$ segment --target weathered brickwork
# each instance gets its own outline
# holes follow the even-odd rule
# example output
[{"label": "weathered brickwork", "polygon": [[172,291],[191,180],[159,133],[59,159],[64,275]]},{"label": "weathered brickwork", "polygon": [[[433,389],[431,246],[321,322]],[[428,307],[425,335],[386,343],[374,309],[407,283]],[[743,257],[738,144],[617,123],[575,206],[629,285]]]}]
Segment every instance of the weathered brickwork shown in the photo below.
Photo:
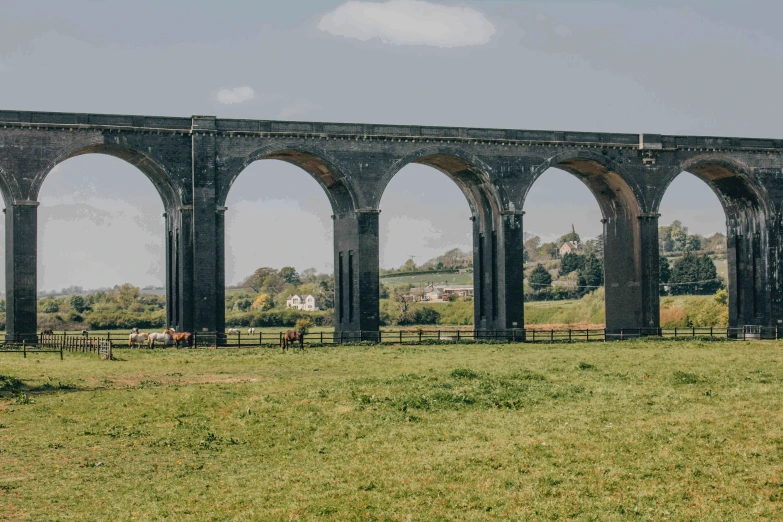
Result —
[{"label": "weathered brickwork", "polygon": [[684,169],[703,179],[718,195],[727,216],[730,325],[776,325],[783,317],[781,206],[783,202],[783,140],[356,124],[231,120],[202,116],[186,118],[0,111],[0,187],[6,207],[7,336],[16,339],[31,338],[35,330],[37,200],[41,185],[52,168],[68,158],[87,153],[109,154],[135,165],[153,182],[165,206],[167,318],[170,325],[188,331],[222,331],[224,327],[224,205],[233,182],[251,162],[266,159],[284,160],[305,169],[324,189],[334,213],[335,321],[338,331],[368,332],[366,339],[378,330],[378,212],[383,191],[396,173],[411,162],[431,166],[447,174],[463,191],[472,211],[476,327],[483,329],[523,328],[523,206],[534,181],[551,166],[568,171],[586,184],[602,209],[604,227],[607,329],[612,330],[659,326],[657,212],[668,185]]}]

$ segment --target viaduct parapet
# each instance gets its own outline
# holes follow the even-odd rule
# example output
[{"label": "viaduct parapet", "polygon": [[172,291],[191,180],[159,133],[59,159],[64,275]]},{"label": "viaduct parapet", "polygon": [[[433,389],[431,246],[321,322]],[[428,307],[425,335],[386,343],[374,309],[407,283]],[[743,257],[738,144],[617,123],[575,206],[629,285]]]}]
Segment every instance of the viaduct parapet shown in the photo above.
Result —
[{"label": "viaduct parapet", "polygon": [[34,339],[36,328],[37,199],[47,174],[62,161],[86,153],[109,154],[135,165],[155,186],[165,207],[167,322],[181,331],[224,331],[224,215],[226,199],[233,183],[247,166],[260,159],[279,159],[301,167],[320,184],[332,205],[334,224],[335,320],[337,331],[376,333],[379,327],[379,203],[386,186],[398,171],[410,163],[429,165],[448,175],[464,193],[472,212],[476,328],[491,331],[524,327],[523,260],[523,210],[526,197],[535,180],[552,166],[577,176],[595,196],[603,214],[607,330],[659,327],[659,299],[658,208],[668,185],[684,170],[704,180],[718,196],[726,215],[730,325],[777,326],[782,318],[781,209],[783,202],[783,139],[765,139],[357,124],[240,120],[198,116],[187,118],[10,111],[0,111],[0,189],[5,203],[6,251],[7,338],[17,340]]}]

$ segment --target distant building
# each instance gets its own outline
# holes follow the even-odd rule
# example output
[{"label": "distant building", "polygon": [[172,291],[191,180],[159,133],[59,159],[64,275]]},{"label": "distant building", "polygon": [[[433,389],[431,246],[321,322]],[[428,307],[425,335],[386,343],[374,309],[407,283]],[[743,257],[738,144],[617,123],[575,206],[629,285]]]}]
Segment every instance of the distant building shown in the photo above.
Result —
[{"label": "distant building", "polygon": [[564,256],[564,255],[569,253],[574,254],[581,254],[583,250],[582,243],[575,241],[567,241],[560,247],[559,251],[560,257]]},{"label": "distant building", "polygon": [[443,291],[439,288],[433,285],[429,285],[427,288],[426,295],[429,301],[438,301],[442,300],[444,295]]},{"label": "distant building", "polygon": [[286,308],[292,308],[305,311],[314,311],[319,310],[318,302],[316,297],[312,295],[290,295],[286,301]]},{"label": "distant building", "polygon": [[472,297],[474,294],[474,287],[471,285],[455,285],[453,286],[447,286],[442,288],[444,298],[448,296],[453,294],[462,297]]}]

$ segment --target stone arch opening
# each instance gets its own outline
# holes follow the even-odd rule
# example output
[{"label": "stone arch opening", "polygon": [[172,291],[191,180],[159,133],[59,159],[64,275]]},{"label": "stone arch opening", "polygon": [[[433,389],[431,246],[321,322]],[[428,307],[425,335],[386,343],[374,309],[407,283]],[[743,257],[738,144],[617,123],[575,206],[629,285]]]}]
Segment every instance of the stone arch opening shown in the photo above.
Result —
[{"label": "stone arch opening", "polygon": [[[277,271],[285,267],[295,268],[302,284],[278,284],[279,288],[252,288],[251,293],[257,294],[280,290],[271,300],[275,307],[286,308],[288,298],[281,293],[311,295],[317,299],[314,306],[321,310],[332,310],[339,295],[339,289],[335,289],[338,228],[337,222],[347,216],[354,216],[357,206],[356,199],[336,161],[323,151],[307,150],[297,143],[277,142],[252,150],[227,162],[221,174],[221,182],[217,196],[218,205],[225,210],[228,224],[226,248],[228,252],[229,285],[251,275],[250,266],[244,267],[235,249],[245,250],[243,257],[254,253],[274,251],[274,255],[264,254],[269,261],[257,262],[253,270],[267,267]],[[295,227],[299,236],[286,235],[261,241],[256,246],[243,241],[242,223],[247,221],[250,213],[264,211],[251,203],[258,198],[247,197],[253,193],[269,194],[269,176],[258,176],[273,170],[279,185],[271,192],[273,201],[288,218],[302,220],[301,224]],[[225,298],[227,318],[230,326],[237,304],[246,307],[248,296],[236,297],[245,290],[230,291]],[[290,226],[282,226],[276,221],[271,221],[279,233],[290,231]],[[310,177],[321,187],[313,190],[314,185],[305,180]],[[326,195],[329,205],[325,205],[321,193]],[[237,183],[242,190],[231,190]],[[236,206],[241,214],[233,212]],[[250,273],[241,276],[243,270]]]},{"label": "stone arch opening", "polygon": [[[604,328],[605,314],[603,268],[603,211],[589,187],[572,174],[557,168],[550,168],[538,176],[526,194],[524,207],[525,273],[526,328],[530,329],[554,327],[536,325],[561,325],[556,327],[591,328]],[[548,285],[537,267],[540,263],[553,280]]]},{"label": "stone arch opening", "polygon": [[[78,327],[89,322],[90,315],[71,306],[66,296],[128,284],[141,290],[137,299],[120,305],[107,297],[94,305],[91,313],[114,312],[144,328],[165,326],[168,294],[165,284],[167,276],[164,205],[156,186],[139,180],[144,177],[135,166],[106,154],[93,154],[84,157],[71,157],[58,163],[42,180],[36,195],[40,204],[37,211],[38,235],[37,276],[39,292],[54,293],[60,305],[56,307],[51,298],[44,302],[42,327],[53,328]],[[125,328],[127,324],[105,323],[104,328]]]},{"label": "stone arch opening", "polygon": [[183,198],[181,193],[175,185],[170,174],[159,164],[147,155],[135,148],[120,144],[110,143],[101,143],[85,146],[81,146],[65,151],[61,154],[44,169],[35,175],[31,183],[29,199],[36,200],[43,184],[50,172],[60,164],[69,159],[85,155],[94,154],[105,155],[117,158],[135,167],[148,178],[155,188],[165,208],[170,209],[177,208],[183,204]]},{"label": "stone arch opening", "polygon": [[238,164],[229,167],[218,196],[218,205],[224,205],[232,186],[241,174],[251,165],[260,160],[277,160],[291,164],[306,172],[321,186],[328,198],[335,214],[340,214],[349,212],[359,207],[353,192],[345,181],[342,173],[336,165],[336,161],[323,151],[316,152],[304,149],[294,144],[285,143],[268,145],[255,150],[240,158]]},{"label": "stone arch opening", "polygon": [[[460,271],[450,277],[444,274],[439,276],[440,284],[431,285],[430,292],[419,288],[419,293],[428,294],[431,300],[441,294],[457,293],[460,301],[472,300],[473,328],[486,330],[503,329],[506,322],[502,281],[504,265],[502,261],[503,229],[497,188],[492,184],[489,173],[491,169],[478,158],[466,155],[461,151],[436,148],[416,151],[396,162],[382,179],[383,191],[378,200],[387,196],[389,186],[405,182],[408,192],[418,176],[440,190],[451,192],[449,199],[451,206],[459,206],[457,192],[446,188],[456,186],[468,204],[468,211],[461,217],[455,216],[451,221],[466,220],[462,240],[469,261],[456,269]],[[423,200],[407,213],[418,214],[420,220],[431,220],[433,210],[428,208],[427,198],[438,198],[438,193],[423,195]],[[421,167],[429,167],[438,171],[453,181],[453,185],[432,174]],[[441,254],[458,247],[460,242],[453,242],[451,247],[443,245]],[[449,222],[440,225],[440,229],[446,228],[453,229],[455,223]],[[390,217],[388,213],[380,216],[388,223]],[[428,274],[420,274],[421,282],[425,282]],[[473,236],[468,241],[466,235]],[[422,258],[419,263],[428,261]]]},{"label": "stone arch opening", "polygon": [[601,209],[603,228],[603,255],[606,325],[607,331],[611,333],[627,330],[640,332],[645,328],[654,328],[658,327],[659,309],[657,284],[646,275],[658,261],[657,256],[652,261],[649,254],[655,255],[657,246],[653,238],[657,225],[656,217],[644,211],[645,205],[642,191],[623,170],[621,165],[622,151],[616,152],[617,162],[607,155],[586,151],[572,151],[551,157],[533,170],[533,178],[528,188],[548,169],[553,167],[575,176],[589,189]]},{"label": "stone arch opening", "polygon": [[[331,199],[325,198],[323,191],[301,167],[282,161],[257,161],[246,168],[234,182],[225,202],[226,296],[226,323],[229,327],[242,325],[242,312],[261,307],[286,308],[289,295],[313,295],[317,300],[315,306],[321,310],[333,308],[333,209]],[[268,268],[278,275],[285,268],[286,277],[273,276],[265,283],[252,275],[263,268]],[[255,300],[262,294],[267,294],[270,299],[268,303],[256,305]],[[295,268],[295,275],[285,267]],[[306,303],[292,303],[297,307]]]},{"label": "stone arch opening", "polygon": [[[655,208],[658,212],[666,198],[671,196],[673,190],[677,190],[677,184],[688,178],[687,174],[705,184],[718,200],[725,219],[725,253],[707,254],[711,257],[725,257],[725,271],[718,271],[723,272],[728,293],[728,326],[734,328],[752,324],[771,326],[772,301],[764,298],[763,290],[769,281],[769,258],[765,254],[774,239],[767,228],[769,212],[765,191],[754,179],[748,170],[739,161],[717,154],[709,154],[692,157],[682,162],[678,170],[666,179]],[[687,285],[694,288],[698,290],[698,285]],[[716,263],[717,268],[721,269],[721,263]],[[699,189],[693,188],[694,193]]]}]

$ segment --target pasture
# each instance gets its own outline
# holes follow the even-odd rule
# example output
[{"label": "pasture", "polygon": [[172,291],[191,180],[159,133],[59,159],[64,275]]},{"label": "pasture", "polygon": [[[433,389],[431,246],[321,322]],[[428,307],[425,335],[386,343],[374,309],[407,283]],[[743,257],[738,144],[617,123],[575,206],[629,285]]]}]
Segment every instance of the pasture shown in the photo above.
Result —
[{"label": "pasture", "polygon": [[276,350],[116,350],[117,361],[101,361],[91,354],[66,354],[65,360],[44,354],[26,358],[0,353],[0,513],[3,520],[538,520],[779,520],[783,507],[783,424],[783,351],[777,342],[627,341],[604,344],[376,346],[349,346],[283,354]]}]

